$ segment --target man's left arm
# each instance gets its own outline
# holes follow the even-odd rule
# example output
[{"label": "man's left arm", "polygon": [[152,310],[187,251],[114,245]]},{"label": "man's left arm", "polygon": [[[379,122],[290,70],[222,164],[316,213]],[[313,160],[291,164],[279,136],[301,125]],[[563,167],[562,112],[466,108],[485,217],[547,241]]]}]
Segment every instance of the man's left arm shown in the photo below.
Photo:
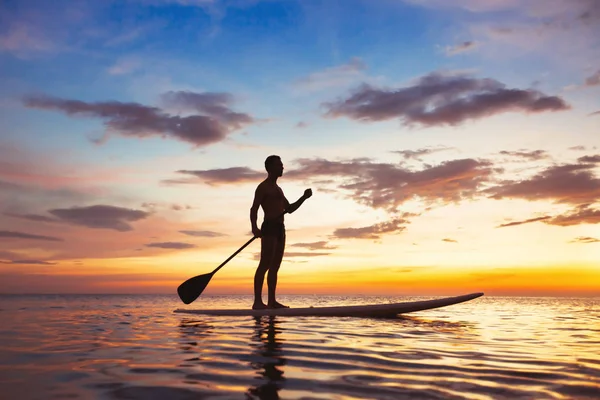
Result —
[{"label": "man's left arm", "polygon": [[[304,193],[297,201],[293,203],[288,205],[286,208],[286,212],[291,214],[292,213],[298,209],[304,202],[306,200],[312,196],[312,190],[310,189],[306,189]],[[287,199],[286,202],[287,204]]]}]

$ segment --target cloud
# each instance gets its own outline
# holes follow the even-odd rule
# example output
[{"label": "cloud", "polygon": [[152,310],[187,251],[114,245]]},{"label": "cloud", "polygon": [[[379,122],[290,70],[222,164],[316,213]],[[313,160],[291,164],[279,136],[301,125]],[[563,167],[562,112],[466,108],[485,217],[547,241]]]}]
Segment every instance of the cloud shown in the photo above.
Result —
[{"label": "cloud", "polygon": [[33,54],[44,53],[49,53],[57,51],[59,47],[56,42],[50,38],[37,26],[32,21],[20,20],[13,20],[8,24],[8,28],[0,35],[0,52],[6,52],[11,53],[21,58],[26,58]]},{"label": "cloud", "polygon": [[186,235],[190,236],[199,237],[219,237],[228,236],[226,235],[221,233],[210,231],[189,230],[180,230],[179,232]]},{"label": "cloud", "polygon": [[508,227],[520,225],[530,223],[541,221],[546,221],[552,218],[553,217],[548,216],[544,216],[542,217],[538,217],[525,220],[521,221],[517,221],[503,224],[497,226],[496,228]]},{"label": "cloud", "polygon": [[[0,180],[0,189],[5,190],[18,190],[22,189],[22,186],[14,183]],[[2,172],[0,169],[0,173]]]},{"label": "cloud", "polygon": [[76,225],[99,229],[110,229],[122,232],[130,231],[134,228],[127,222],[134,222],[148,217],[151,213],[143,211],[107,205],[95,205],[84,207],[73,207],[66,209],[55,209],[49,210],[49,213],[63,221]]},{"label": "cloud", "polygon": [[352,58],[348,63],[333,67],[327,68],[322,71],[316,72],[296,80],[293,85],[296,90],[304,92],[315,92],[330,88],[341,87],[354,83],[365,78],[364,73],[367,67],[363,61],[359,58]]},{"label": "cloud", "polygon": [[290,252],[286,251],[284,255],[286,257],[311,257],[326,256],[331,254],[332,253],[322,252]]},{"label": "cloud", "polygon": [[4,261],[0,261],[0,263],[7,264],[16,264],[35,265],[56,265],[56,263],[49,262],[41,260],[31,260],[33,259],[28,260],[24,259],[26,260],[20,260]]},{"label": "cloud", "polygon": [[549,156],[547,152],[543,150],[537,150],[531,151],[522,150],[518,151],[500,151],[500,155],[506,155],[525,159],[531,161],[536,161],[544,159],[549,158]]},{"label": "cloud", "polygon": [[299,122],[294,126],[297,128],[305,128],[309,125],[305,122],[301,121]]},{"label": "cloud", "polygon": [[335,249],[338,247],[329,245],[327,241],[316,241],[318,242],[304,243],[296,243],[291,245],[291,247],[299,247],[306,248],[310,250],[330,250]]},{"label": "cloud", "polygon": [[405,2],[432,8],[452,8],[457,7],[465,9],[472,12],[491,12],[516,7],[517,0],[455,0],[451,2],[444,0],[404,0]]},{"label": "cloud", "polygon": [[386,222],[380,223],[369,226],[357,228],[352,227],[348,228],[339,228],[335,230],[332,236],[339,239],[379,239],[384,234],[396,234],[400,233],[406,229],[405,225],[409,223],[408,220],[401,218],[396,218]]},{"label": "cloud", "polygon": [[590,156],[584,156],[577,159],[578,162],[583,163],[600,163],[600,154],[596,155]]},{"label": "cloud", "polygon": [[557,203],[578,204],[584,204],[593,203],[600,199],[600,180],[593,175],[594,164],[564,164],[550,167],[530,178],[517,181],[505,181],[498,185],[487,190],[493,199],[515,198],[533,201],[538,200],[549,200]]},{"label": "cloud", "polygon": [[7,212],[3,213],[3,214],[10,217],[23,219],[38,222],[60,222],[57,219],[47,216],[35,214],[24,214],[16,213]]},{"label": "cloud", "polygon": [[600,115],[600,109],[599,111],[593,112],[589,114],[589,116]]},{"label": "cloud", "polygon": [[58,242],[59,241],[63,241],[63,239],[56,237],[40,235],[26,233],[14,231],[0,231],[0,238],[12,238],[25,239],[38,240]]},{"label": "cloud", "polygon": [[[374,208],[383,208],[391,210],[403,203],[416,198],[433,203],[438,202],[449,203],[472,198],[477,195],[479,190],[498,170],[493,168],[492,162],[484,160],[466,159],[452,160],[433,166],[427,166],[420,170],[415,170],[395,164],[387,163],[376,163],[364,158],[345,161],[331,161],[324,159],[298,159],[293,161],[298,167],[285,171],[284,176],[290,180],[309,181],[323,185],[335,185],[341,190],[350,192],[351,199]],[[200,178],[209,185],[229,184],[251,182],[264,178],[265,174],[243,167],[234,167],[226,169],[195,171],[177,171]],[[191,183],[195,181],[180,181],[170,180],[175,183]],[[328,191],[328,187],[319,190]]]},{"label": "cloud", "polygon": [[[229,184],[236,183],[255,182],[266,177],[266,172],[259,172],[246,167],[231,167],[231,168],[207,170],[179,170],[177,173],[194,176],[203,182],[209,185]],[[199,180],[185,180],[169,179],[162,182],[175,184],[182,183],[193,183]]]},{"label": "cloud", "polygon": [[562,215],[537,217],[521,221],[517,221],[499,225],[495,228],[509,227],[536,222],[542,222],[549,225],[562,226],[570,226],[582,224],[595,224],[600,223],[600,210],[592,209],[589,204],[583,204]]},{"label": "cloud", "polygon": [[415,150],[410,150],[392,151],[392,153],[396,153],[402,155],[405,160],[411,159],[420,160],[422,155],[423,156],[438,152],[452,149],[448,147],[440,147],[438,148],[423,148]]},{"label": "cloud", "polygon": [[459,44],[452,46],[446,46],[445,51],[446,55],[451,56],[467,52],[472,51],[478,47],[480,43],[473,41],[466,41]]},{"label": "cloud", "polygon": [[590,208],[589,205],[584,205],[576,208],[575,210],[563,215],[557,216],[545,222],[552,225],[563,226],[570,226],[582,224],[596,224],[600,223],[600,210]]},{"label": "cloud", "polygon": [[586,237],[580,236],[569,242],[570,243],[587,243],[585,244],[594,243],[599,243],[600,241],[600,239],[595,238],[591,237]]},{"label": "cloud", "polygon": [[223,104],[225,94],[215,93],[206,93],[176,92],[167,95],[167,99],[174,101],[181,101],[188,106],[195,101],[198,106],[201,102],[198,98],[203,99],[202,107],[206,115],[195,115],[183,116],[171,115],[156,107],[145,106],[137,103],[105,102],[86,102],[75,100],[68,100],[46,96],[34,96],[26,97],[23,101],[24,105],[31,108],[60,111],[70,116],[97,118],[103,120],[108,133],[115,133],[128,137],[144,138],[153,136],[170,137],[199,146],[206,146],[224,140],[228,134],[253,121],[252,117],[246,114],[236,113],[230,110]]},{"label": "cloud", "polygon": [[581,145],[577,145],[579,146],[573,146],[568,148],[569,150],[580,151],[585,151],[586,149],[586,147]]},{"label": "cloud", "polygon": [[164,6],[173,4],[182,6],[195,7],[204,7],[209,6],[215,4],[219,0],[136,0],[139,2],[144,4],[160,6]]},{"label": "cloud", "polygon": [[16,253],[10,251],[0,250],[0,259],[4,259],[13,260],[19,259],[20,256]]},{"label": "cloud", "polygon": [[421,78],[412,86],[388,90],[374,88],[368,85],[363,85],[347,98],[323,104],[326,110],[325,116],[332,118],[345,117],[366,122],[381,121],[399,118],[404,125],[418,124],[425,126],[457,125],[468,120],[481,118],[509,111],[531,113],[566,110],[571,107],[563,100],[556,96],[547,96],[535,89],[507,89],[504,84],[492,79],[478,79],[463,75],[447,75],[440,73],[432,73]]},{"label": "cloud", "polygon": [[442,241],[450,243],[457,243],[459,242],[453,239],[448,238],[444,238],[443,240],[442,238]]},{"label": "cloud", "polygon": [[182,111],[192,111],[201,113],[217,120],[230,130],[242,129],[245,125],[256,122],[249,114],[234,112],[230,107],[235,98],[229,93],[216,93],[212,92],[198,93],[187,91],[169,91],[161,96],[162,100],[167,106],[176,108]]},{"label": "cloud", "polygon": [[596,86],[600,85],[600,69],[590,76],[586,78],[585,83],[586,86]]},{"label": "cloud", "polygon": [[141,64],[139,60],[131,57],[128,57],[117,60],[115,64],[109,68],[107,72],[111,75],[125,75],[135,71],[140,68]]},{"label": "cloud", "polygon": [[337,184],[340,189],[350,192],[353,200],[371,207],[392,210],[408,200],[417,199],[431,203],[450,203],[472,198],[477,195],[479,190],[491,177],[495,171],[491,163],[485,160],[464,159],[447,161],[435,166],[428,166],[420,170],[414,170],[402,167],[396,164],[376,163],[367,160],[331,161],[320,159],[300,159],[295,161],[300,167],[286,173],[286,178],[303,180],[316,179],[325,176],[342,178]]},{"label": "cloud", "polygon": [[170,207],[170,209],[175,211],[188,210],[193,208],[189,205],[172,204]]},{"label": "cloud", "polygon": [[155,242],[153,243],[149,243],[144,245],[147,247],[155,248],[170,249],[187,249],[194,248],[197,246],[196,245],[188,243],[180,242]]},{"label": "cloud", "polygon": [[495,62],[505,62],[511,58],[518,62],[530,57],[533,63],[541,57],[545,60],[546,69],[554,63],[564,64],[568,69],[574,67],[578,70],[581,65],[598,65],[600,59],[597,49],[600,44],[600,7],[597,0],[459,0],[452,1],[436,0],[403,0],[406,2],[434,9],[441,18],[445,19],[444,26],[451,25],[456,34],[484,44],[478,53]]},{"label": "cloud", "polygon": [[[331,254],[332,253],[324,252],[293,252],[285,251],[284,258],[284,262],[286,259],[293,258],[304,258],[313,257],[326,256]],[[260,252],[257,252],[253,254],[252,258],[257,261],[261,259],[261,255]]]}]

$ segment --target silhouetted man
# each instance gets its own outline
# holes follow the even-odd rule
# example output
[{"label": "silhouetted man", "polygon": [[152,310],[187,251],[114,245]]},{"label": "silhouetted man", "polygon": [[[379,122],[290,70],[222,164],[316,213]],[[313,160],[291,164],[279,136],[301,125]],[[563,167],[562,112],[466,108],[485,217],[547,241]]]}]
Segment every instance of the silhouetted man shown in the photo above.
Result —
[{"label": "silhouetted man", "polygon": [[[254,277],[254,300],[253,309],[276,308],[288,308],[276,301],[277,276],[284,252],[286,236],[284,222],[284,213],[291,213],[300,207],[305,200],[312,196],[312,189],[306,189],[303,196],[291,205],[286,198],[282,190],[277,184],[277,179],[282,176],[284,167],[279,156],[271,155],[265,161],[265,167],[268,173],[268,177],[258,185],[250,212],[250,218],[253,234],[257,237],[261,237],[261,258]],[[268,302],[266,306],[262,300],[262,290],[265,274],[267,270]],[[257,216],[259,205],[264,211],[264,220],[260,230],[257,225]]]}]

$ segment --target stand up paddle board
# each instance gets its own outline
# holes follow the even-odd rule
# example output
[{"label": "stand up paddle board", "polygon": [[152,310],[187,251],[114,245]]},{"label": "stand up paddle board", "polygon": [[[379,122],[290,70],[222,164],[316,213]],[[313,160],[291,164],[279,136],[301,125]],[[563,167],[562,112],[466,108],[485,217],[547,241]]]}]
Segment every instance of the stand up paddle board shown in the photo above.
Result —
[{"label": "stand up paddle board", "polygon": [[202,310],[192,309],[177,309],[173,312],[181,313],[202,315],[225,316],[324,316],[347,317],[392,317],[396,315],[401,314],[432,309],[447,306],[464,302],[483,296],[483,293],[473,293],[466,295],[429,300],[386,304],[381,304],[346,306],[320,307],[267,309],[256,310],[248,309],[206,309]]}]

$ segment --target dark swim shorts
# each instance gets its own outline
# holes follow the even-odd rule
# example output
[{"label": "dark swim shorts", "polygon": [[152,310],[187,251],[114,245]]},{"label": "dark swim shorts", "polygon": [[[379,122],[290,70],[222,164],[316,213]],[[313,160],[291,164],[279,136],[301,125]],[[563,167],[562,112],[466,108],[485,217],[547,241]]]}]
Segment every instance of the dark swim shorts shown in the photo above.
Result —
[{"label": "dark swim shorts", "polygon": [[285,227],[283,222],[271,221],[264,221],[261,227],[261,232],[262,236],[274,236],[280,238],[285,237]]}]

